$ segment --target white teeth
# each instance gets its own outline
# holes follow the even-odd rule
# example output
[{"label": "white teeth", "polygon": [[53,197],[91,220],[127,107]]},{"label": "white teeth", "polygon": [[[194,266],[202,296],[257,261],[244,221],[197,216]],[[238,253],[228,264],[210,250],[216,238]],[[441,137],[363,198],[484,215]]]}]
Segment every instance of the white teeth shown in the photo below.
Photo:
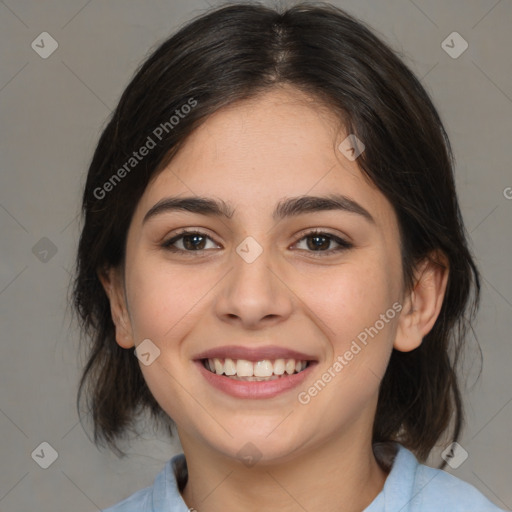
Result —
[{"label": "white teeth", "polygon": [[285,371],[285,360],[283,359],[277,359],[274,363],[273,367],[273,371],[275,375],[283,375]]},{"label": "white teeth", "polygon": [[273,366],[271,361],[267,360],[262,360],[264,361],[259,361],[254,364],[254,376],[261,377],[268,377],[272,375],[273,373]]},{"label": "white teeth", "polygon": [[219,374],[219,375],[223,373],[223,366],[219,359],[214,359],[214,363],[215,373]]},{"label": "white teeth", "polygon": [[225,375],[229,376],[236,375],[236,366],[233,360],[229,358],[226,358],[224,364],[224,371]]},{"label": "white teeth", "polygon": [[254,375],[254,364],[250,361],[239,359],[236,364],[237,375],[240,377],[250,377]]},{"label": "white teeth", "polygon": [[254,363],[251,361],[240,359],[237,360],[229,358],[223,359],[215,358],[205,359],[205,367],[213,373],[229,376],[236,379],[240,377],[247,378],[247,380],[273,380],[285,374],[290,375],[304,370],[307,366],[307,361],[303,361],[292,359],[261,360]]}]

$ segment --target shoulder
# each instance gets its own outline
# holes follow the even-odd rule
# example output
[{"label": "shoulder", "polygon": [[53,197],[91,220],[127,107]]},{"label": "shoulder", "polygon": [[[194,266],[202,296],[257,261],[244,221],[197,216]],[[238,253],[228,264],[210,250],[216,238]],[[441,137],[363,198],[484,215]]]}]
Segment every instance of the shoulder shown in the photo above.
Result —
[{"label": "shoulder", "polygon": [[179,475],[186,463],[183,454],[178,454],[166,463],[164,467],[156,477],[152,486],[139,490],[127,498],[108,508],[103,510],[104,512],[187,512],[188,510],[180,494],[178,487],[177,475]]},{"label": "shoulder", "polygon": [[420,507],[418,510],[429,510],[457,512],[459,511],[490,512],[498,512],[502,510],[487,499],[481,492],[471,485],[442,470],[432,468],[419,464],[416,474],[415,490],[418,494],[418,503]]},{"label": "shoulder", "polygon": [[152,512],[153,510],[151,506],[151,498],[153,487],[149,486],[136,492],[127,498],[110,507],[102,510],[105,512],[132,512],[136,510],[140,512]]},{"label": "shoulder", "polygon": [[429,512],[433,511],[440,512],[498,512],[503,511],[492,503],[478,490],[473,486],[440,469],[435,469],[419,463],[412,452],[400,446],[390,474],[387,479],[390,479],[388,492],[390,500],[396,499],[404,508],[404,512]]}]

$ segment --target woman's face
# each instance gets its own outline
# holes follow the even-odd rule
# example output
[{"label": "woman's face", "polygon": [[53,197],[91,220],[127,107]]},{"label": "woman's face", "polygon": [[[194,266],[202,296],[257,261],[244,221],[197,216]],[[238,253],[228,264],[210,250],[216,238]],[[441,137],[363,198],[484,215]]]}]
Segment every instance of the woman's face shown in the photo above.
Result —
[{"label": "woman's face", "polygon": [[[378,391],[396,335],[403,288],[398,223],[391,205],[379,190],[364,178],[356,163],[337,147],[349,135],[336,129],[336,117],[293,88],[279,88],[251,101],[240,102],[217,112],[198,128],[166,169],[149,184],[138,205],[128,233],[124,279],[127,319],[126,336],[118,336],[118,342],[126,347],[145,341],[141,369],[153,396],[177,424],[182,444],[190,440],[204,449],[235,457],[253,449],[265,461],[280,461],[331,441],[371,435]],[[200,198],[218,202],[227,208],[229,216],[171,208],[169,199]],[[272,380],[252,382],[210,372],[199,359],[218,355],[218,372],[273,373]],[[342,207],[322,209],[313,202],[295,202],[298,197],[337,198]],[[303,373],[288,377],[294,362],[310,361]],[[178,238],[183,229],[199,234]]]}]

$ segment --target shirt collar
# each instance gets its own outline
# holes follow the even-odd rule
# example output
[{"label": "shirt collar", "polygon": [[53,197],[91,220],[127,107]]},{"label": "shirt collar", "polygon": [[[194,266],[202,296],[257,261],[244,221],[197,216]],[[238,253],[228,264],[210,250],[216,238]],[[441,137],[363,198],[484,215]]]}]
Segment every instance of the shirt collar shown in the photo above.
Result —
[{"label": "shirt collar", "polygon": [[[364,512],[379,512],[390,510],[398,505],[402,506],[401,512],[408,512],[413,489],[418,462],[413,453],[398,443],[380,443],[374,445],[374,453],[380,464],[390,470],[382,490],[365,510]],[[182,497],[181,492],[185,486],[188,478],[187,464],[184,454],[180,453],[172,457],[155,480],[152,496],[154,512],[159,512],[163,511],[188,512],[189,510]]]}]

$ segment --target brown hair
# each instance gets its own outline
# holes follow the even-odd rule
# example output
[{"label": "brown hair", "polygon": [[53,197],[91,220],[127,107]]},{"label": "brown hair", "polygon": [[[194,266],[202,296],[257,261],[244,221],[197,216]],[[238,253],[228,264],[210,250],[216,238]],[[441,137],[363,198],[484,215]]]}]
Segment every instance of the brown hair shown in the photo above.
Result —
[{"label": "brown hair", "polygon": [[[132,350],[123,349],[117,344],[108,299],[96,274],[100,269],[122,265],[127,233],[133,212],[150,179],[170,161],[192,132],[213,112],[236,101],[250,98],[279,84],[292,84],[343,115],[346,128],[364,142],[367,148],[358,160],[361,170],[391,202],[399,221],[405,285],[411,290],[415,265],[434,250],[442,251],[448,260],[450,271],[444,302],[436,323],[418,349],[405,353],[394,350],[381,386],[374,425],[373,442],[398,440],[424,461],[440,436],[452,426],[452,439],[458,439],[464,417],[456,370],[458,358],[479,303],[480,278],[468,247],[453,177],[453,158],[448,137],[436,110],[423,86],[397,55],[365,25],[339,9],[327,4],[299,4],[281,12],[253,2],[220,7],[195,19],[163,43],[145,61],[127,87],[100,138],[89,169],[83,199],[84,224],[78,248],[74,302],[86,340],[87,358],[77,397],[78,411],[84,397],[94,423],[94,441],[99,444],[103,441],[119,452],[117,442],[144,409],[171,428],[172,424],[149,391]],[[111,179],[143,144],[158,126],[166,126],[150,152],[117,182]],[[173,126],[168,119],[192,99],[197,104]]]}]

